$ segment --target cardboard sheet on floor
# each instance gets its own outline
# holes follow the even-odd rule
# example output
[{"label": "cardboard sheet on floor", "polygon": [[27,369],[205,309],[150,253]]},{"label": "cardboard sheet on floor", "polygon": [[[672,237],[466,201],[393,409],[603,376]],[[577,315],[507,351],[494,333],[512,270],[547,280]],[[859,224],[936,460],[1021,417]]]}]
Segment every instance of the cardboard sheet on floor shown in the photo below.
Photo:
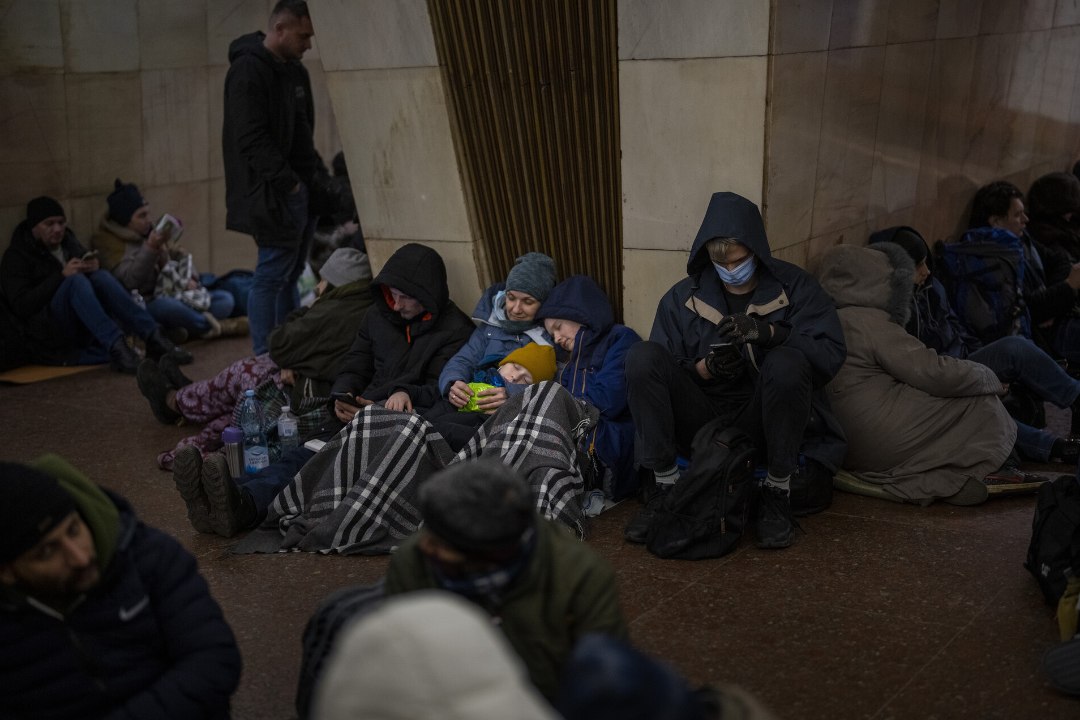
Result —
[{"label": "cardboard sheet on floor", "polygon": [[48,366],[40,365],[27,365],[0,373],[0,383],[23,384],[28,384],[76,374],[100,368],[107,365]]}]

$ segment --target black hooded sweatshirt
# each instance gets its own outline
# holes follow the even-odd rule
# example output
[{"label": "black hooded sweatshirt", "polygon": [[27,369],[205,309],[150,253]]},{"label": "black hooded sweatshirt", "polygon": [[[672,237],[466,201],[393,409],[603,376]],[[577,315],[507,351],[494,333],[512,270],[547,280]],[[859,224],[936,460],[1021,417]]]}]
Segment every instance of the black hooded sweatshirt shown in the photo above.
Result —
[{"label": "black hooded sweatshirt", "polygon": [[263,46],[264,33],[256,32],[239,37],[231,43],[229,50],[230,67],[226,76],[222,141],[226,186],[227,229],[254,236],[260,247],[287,247],[299,245],[301,228],[296,228],[286,209],[285,197],[301,181],[310,186],[318,162],[313,142],[314,108],[308,72],[299,61],[281,61]]},{"label": "black hooded sweatshirt", "polygon": [[[425,246],[413,243],[402,247],[391,256],[371,285],[373,301],[346,356],[332,390],[356,395],[374,402],[381,402],[398,390],[406,391],[416,409],[430,408],[440,397],[437,382],[443,366],[466,342],[474,330],[473,322],[450,300],[443,260],[435,251]],[[408,322],[388,305],[389,288],[394,288],[418,300],[426,311]]]}]

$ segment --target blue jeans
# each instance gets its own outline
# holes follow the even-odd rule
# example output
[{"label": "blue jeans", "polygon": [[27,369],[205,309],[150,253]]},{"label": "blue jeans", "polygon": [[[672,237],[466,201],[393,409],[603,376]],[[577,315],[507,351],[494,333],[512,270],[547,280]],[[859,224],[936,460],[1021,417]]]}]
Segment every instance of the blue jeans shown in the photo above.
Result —
[{"label": "blue jeans", "polygon": [[[158,297],[148,303],[147,309],[151,316],[164,328],[182,327],[195,337],[203,336],[211,330],[211,324],[200,311],[195,310],[178,299],[170,297]],[[211,299],[210,314],[217,319],[228,318],[234,306],[234,297],[227,291],[213,289],[210,293]]]},{"label": "blue jeans", "polygon": [[50,301],[50,317],[68,337],[73,338],[82,349],[79,359],[80,364],[107,362],[109,358],[108,350],[127,332],[146,339],[158,328],[157,324],[148,312],[134,301],[128,290],[108,271],[99,270],[91,273],[77,273],[64,279]]},{"label": "blue jeans", "polygon": [[280,460],[250,476],[246,475],[236,479],[239,486],[252,496],[256,508],[258,525],[266,518],[268,508],[276,496],[293,478],[300,469],[316,454],[312,451],[301,446],[283,454]]},{"label": "blue jeans", "polygon": [[259,247],[253,283],[248,297],[248,318],[255,356],[268,352],[268,337],[272,330],[282,323],[287,315],[299,305],[297,282],[304,269],[309,250],[312,228],[308,221],[308,197],[306,185],[301,184],[300,191],[285,196],[287,208],[296,226],[301,229],[297,247]]},{"label": "blue jeans", "polygon": [[[1080,396],[1080,381],[1073,378],[1050,356],[1028,339],[1017,336],[1009,336],[993,342],[969,355],[968,359],[987,366],[1005,383],[1017,383],[1026,387],[1042,399],[1062,408],[1070,407]],[[1018,430],[1016,448],[1027,459],[1042,462],[1047,462],[1056,435],[1021,423],[1017,423]]]}]

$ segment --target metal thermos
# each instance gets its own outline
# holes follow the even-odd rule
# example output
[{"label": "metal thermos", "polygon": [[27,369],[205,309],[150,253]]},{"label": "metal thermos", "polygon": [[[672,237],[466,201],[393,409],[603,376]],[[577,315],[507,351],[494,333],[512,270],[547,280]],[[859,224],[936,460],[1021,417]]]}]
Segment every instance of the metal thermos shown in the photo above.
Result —
[{"label": "metal thermos", "polygon": [[222,431],[221,437],[224,447],[224,453],[226,458],[230,473],[233,478],[240,478],[243,474],[243,447],[244,435],[241,428],[233,426],[229,426]]}]

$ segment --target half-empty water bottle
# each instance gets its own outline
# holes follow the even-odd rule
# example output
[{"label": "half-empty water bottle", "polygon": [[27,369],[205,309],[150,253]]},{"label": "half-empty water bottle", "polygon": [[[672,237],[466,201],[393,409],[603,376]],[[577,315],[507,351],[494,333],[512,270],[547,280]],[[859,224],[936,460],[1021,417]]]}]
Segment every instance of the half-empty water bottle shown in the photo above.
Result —
[{"label": "half-empty water bottle", "polygon": [[270,461],[266,436],[263,430],[263,415],[261,407],[255,397],[254,390],[245,390],[245,396],[241,408],[240,423],[244,436],[243,447],[244,469],[247,474],[252,474],[268,466]]},{"label": "half-empty water bottle", "polygon": [[287,405],[282,407],[281,412],[277,421],[278,437],[281,449],[283,453],[298,446],[299,442],[298,425],[298,417],[291,412],[291,407]]}]

